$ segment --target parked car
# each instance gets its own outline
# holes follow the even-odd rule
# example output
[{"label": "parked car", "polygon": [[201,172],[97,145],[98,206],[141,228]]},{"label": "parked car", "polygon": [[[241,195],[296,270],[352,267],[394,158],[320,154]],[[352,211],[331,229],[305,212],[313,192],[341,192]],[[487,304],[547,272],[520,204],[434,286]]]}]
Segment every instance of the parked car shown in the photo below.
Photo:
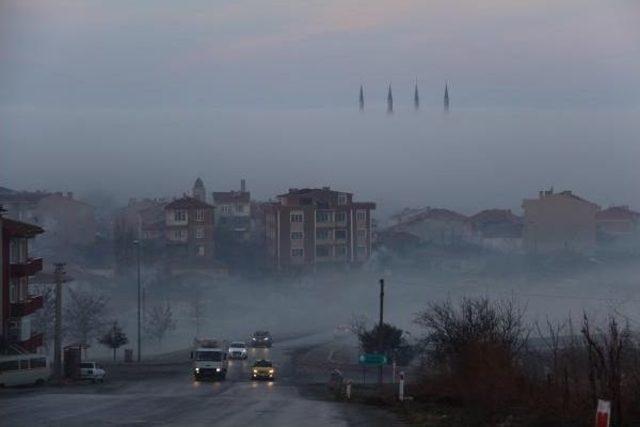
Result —
[{"label": "parked car", "polygon": [[100,367],[97,363],[93,362],[81,362],[80,367],[80,378],[84,380],[90,380],[93,382],[103,382],[106,374],[106,371]]}]

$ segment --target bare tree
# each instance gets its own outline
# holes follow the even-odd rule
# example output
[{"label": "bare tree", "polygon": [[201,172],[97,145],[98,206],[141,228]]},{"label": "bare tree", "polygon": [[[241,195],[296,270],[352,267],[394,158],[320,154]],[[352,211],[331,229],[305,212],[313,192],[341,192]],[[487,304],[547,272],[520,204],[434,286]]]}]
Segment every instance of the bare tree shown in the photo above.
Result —
[{"label": "bare tree", "polygon": [[156,341],[158,345],[161,345],[162,341],[168,332],[174,330],[176,327],[176,322],[173,318],[173,313],[170,304],[168,303],[152,306],[148,313],[145,326],[145,331],[147,335]]},{"label": "bare tree", "polygon": [[90,291],[75,289],[69,287],[68,290],[63,319],[68,338],[75,344],[79,344],[86,348],[103,332],[107,323],[107,299],[103,296]]},{"label": "bare tree", "polygon": [[126,335],[116,321],[114,321],[111,328],[101,337],[98,340],[101,344],[113,350],[113,360],[116,361],[116,352],[118,348],[128,343],[128,339]]}]

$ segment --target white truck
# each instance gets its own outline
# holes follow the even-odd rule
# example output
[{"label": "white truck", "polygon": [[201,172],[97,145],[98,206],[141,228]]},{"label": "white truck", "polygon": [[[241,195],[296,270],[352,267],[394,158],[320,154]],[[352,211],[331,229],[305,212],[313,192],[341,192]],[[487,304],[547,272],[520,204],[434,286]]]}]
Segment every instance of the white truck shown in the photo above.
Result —
[{"label": "white truck", "polygon": [[194,380],[198,381],[206,379],[214,379],[225,380],[228,368],[228,359],[227,351],[220,346],[216,340],[196,340],[196,346],[191,353]]}]

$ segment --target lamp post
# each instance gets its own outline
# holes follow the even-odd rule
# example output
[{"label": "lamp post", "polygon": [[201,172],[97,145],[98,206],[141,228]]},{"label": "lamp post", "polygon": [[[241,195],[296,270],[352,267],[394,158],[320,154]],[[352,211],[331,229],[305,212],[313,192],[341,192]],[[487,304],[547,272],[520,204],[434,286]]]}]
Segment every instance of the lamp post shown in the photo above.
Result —
[{"label": "lamp post", "polygon": [[136,247],[137,271],[137,345],[137,361],[141,363],[141,279],[140,256],[140,241],[135,239],[133,243]]}]

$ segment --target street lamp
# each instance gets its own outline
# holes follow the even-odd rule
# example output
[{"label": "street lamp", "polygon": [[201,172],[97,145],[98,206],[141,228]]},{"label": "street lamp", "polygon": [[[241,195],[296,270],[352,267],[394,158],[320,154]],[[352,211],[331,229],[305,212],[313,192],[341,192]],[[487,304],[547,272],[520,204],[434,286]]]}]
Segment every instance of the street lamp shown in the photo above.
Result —
[{"label": "street lamp", "polygon": [[136,247],[137,269],[137,339],[138,343],[137,350],[137,361],[141,363],[141,280],[140,257],[140,247],[141,245],[139,240],[134,240],[133,243]]}]

